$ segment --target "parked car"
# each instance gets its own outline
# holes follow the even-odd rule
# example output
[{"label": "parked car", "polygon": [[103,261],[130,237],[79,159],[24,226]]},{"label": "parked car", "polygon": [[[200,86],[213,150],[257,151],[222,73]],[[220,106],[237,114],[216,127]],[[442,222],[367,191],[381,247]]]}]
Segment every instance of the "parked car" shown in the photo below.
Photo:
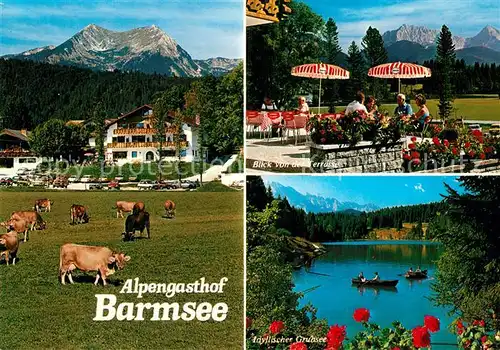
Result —
[{"label": "parked car", "polygon": [[489,130],[490,135],[493,136],[499,136],[500,134],[500,124],[492,124],[491,128]]},{"label": "parked car", "polygon": [[69,184],[68,179],[66,176],[60,175],[61,176],[57,176],[55,180],[53,182],[53,186],[56,188],[67,188],[68,184]]},{"label": "parked car", "polygon": [[138,186],[139,190],[151,190],[155,188],[156,184],[154,181],[150,180],[142,180],[138,183],[137,188]]},{"label": "parked car", "polygon": [[89,184],[88,189],[91,190],[99,190],[103,189],[103,185],[99,183],[91,183],[93,184]]},{"label": "parked car", "polygon": [[40,177],[35,177],[31,179],[30,180],[30,184],[33,186],[44,186],[46,184],[46,180],[44,178]]},{"label": "parked car", "polygon": [[30,171],[26,168],[21,168],[17,170],[16,174],[19,175],[27,175],[29,172]]},{"label": "parked car", "polygon": [[68,182],[72,183],[74,182],[78,182],[78,177],[75,175],[73,175],[68,178]]},{"label": "parked car", "polygon": [[196,183],[191,181],[185,180],[186,181],[181,181],[180,186],[181,188],[186,189],[195,189],[197,187]]},{"label": "parked car", "polygon": [[85,183],[91,182],[92,178],[91,175],[85,175],[81,177],[80,182]]},{"label": "parked car", "polygon": [[474,131],[478,130],[478,131],[482,132],[482,127],[478,124],[469,124],[468,127],[470,132]]},{"label": "parked car", "polygon": [[120,185],[118,181],[112,181],[108,183],[108,189],[111,190],[118,190],[120,189]]},{"label": "parked car", "polygon": [[4,178],[0,179],[0,186],[12,186],[14,182],[11,178]]}]

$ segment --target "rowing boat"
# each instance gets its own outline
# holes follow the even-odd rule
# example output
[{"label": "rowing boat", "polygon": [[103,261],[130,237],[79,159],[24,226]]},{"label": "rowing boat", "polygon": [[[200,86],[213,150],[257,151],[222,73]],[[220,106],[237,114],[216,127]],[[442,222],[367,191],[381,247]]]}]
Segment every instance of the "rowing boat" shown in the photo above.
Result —
[{"label": "rowing boat", "polygon": [[394,287],[398,284],[398,280],[378,280],[380,281],[367,280],[364,282],[358,279],[352,279],[352,284],[358,286],[368,286],[375,287],[379,286],[384,287]]},{"label": "rowing boat", "polygon": [[409,279],[425,279],[429,276],[427,276],[428,271],[426,270],[424,270],[420,272],[407,272],[405,275],[406,278]]}]

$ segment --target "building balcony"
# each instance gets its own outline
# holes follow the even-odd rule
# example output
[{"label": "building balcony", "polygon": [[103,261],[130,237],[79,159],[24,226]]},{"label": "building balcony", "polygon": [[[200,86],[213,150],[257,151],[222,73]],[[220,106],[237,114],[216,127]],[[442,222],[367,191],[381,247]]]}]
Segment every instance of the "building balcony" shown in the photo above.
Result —
[{"label": "building balcony", "polygon": [[[152,128],[119,128],[113,130],[113,135],[152,135],[157,133],[156,129]],[[176,132],[176,128],[167,128],[166,130],[166,134],[172,134]]]},{"label": "building balcony", "polygon": [[[129,148],[133,149],[144,148],[159,148],[160,144],[159,142],[115,142],[107,144],[107,148],[118,149],[122,149]],[[175,142],[162,142],[162,148],[170,148],[175,149],[176,145]],[[188,142],[180,142],[181,148],[188,148]]]}]

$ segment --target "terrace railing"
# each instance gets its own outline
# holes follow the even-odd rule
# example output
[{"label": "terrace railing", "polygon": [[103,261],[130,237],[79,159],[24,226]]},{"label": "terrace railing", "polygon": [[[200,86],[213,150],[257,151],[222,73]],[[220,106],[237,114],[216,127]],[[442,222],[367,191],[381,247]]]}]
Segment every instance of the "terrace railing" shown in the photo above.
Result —
[{"label": "terrace railing", "polygon": [[[152,128],[120,128],[113,130],[113,134],[116,135],[152,135],[157,133],[156,129]],[[172,134],[176,133],[176,129],[174,128],[167,128],[166,130],[166,134]]]}]

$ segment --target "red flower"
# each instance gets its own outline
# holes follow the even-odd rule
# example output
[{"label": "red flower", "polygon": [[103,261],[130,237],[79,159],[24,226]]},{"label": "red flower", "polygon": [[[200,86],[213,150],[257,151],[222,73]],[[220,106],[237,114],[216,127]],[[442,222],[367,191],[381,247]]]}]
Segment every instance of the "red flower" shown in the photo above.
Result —
[{"label": "red flower", "polygon": [[246,327],[247,329],[251,327],[253,321],[252,320],[250,317],[246,317]]},{"label": "red flower", "polygon": [[370,313],[368,309],[364,308],[359,308],[354,311],[353,317],[356,322],[368,322],[368,321],[370,317]]},{"label": "red flower", "polygon": [[431,332],[433,333],[439,331],[440,329],[440,323],[439,319],[433,316],[428,316],[428,315],[424,317],[424,324],[427,329]]},{"label": "red flower", "polygon": [[402,350],[398,347],[395,347],[390,350]]},{"label": "red flower", "polygon": [[472,159],[476,154],[473,150],[470,151],[469,150],[469,155]]},{"label": "red flower", "polygon": [[417,159],[413,159],[413,161],[412,161],[414,165],[418,166],[422,164],[420,163],[422,163],[420,159],[416,158]]},{"label": "red flower", "polygon": [[438,137],[434,137],[433,139],[433,143],[438,146],[439,144],[440,146],[440,141]]},{"label": "red flower", "polygon": [[410,147],[408,148],[412,150],[416,149],[416,145],[415,144],[411,144],[407,147]]},{"label": "red flower", "polygon": [[483,320],[476,320],[473,322],[473,326],[479,326],[484,327],[485,325],[485,321]]},{"label": "red flower", "polygon": [[407,154],[406,154],[403,156],[404,160],[408,161],[411,160],[411,156]]},{"label": "red flower", "polygon": [[488,337],[486,335],[482,337],[481,340],[481,341],[483,344],[487,342],[488,341]]},{"label": "red flower", "polygon": [[427,329],[426,327],[417,326],[417,327],[413,329],[412,333],[413,339],[413,345],[417,348],[426,348],[430,346],[430,334]]},{"label": "red flower", "polygon": [[462,321],[459,319],[456,324],[457,328],[457,332],[459,336],[460,335],[464,332],[464,328],[465,328]]},{"label": "red flower", "polygon": [[449,143],[450,144],[448,140],[446,138],[443,142],[443,144],[447,147],[449,147]]},{"label": "red flower", "polygon": [[289,348],[291,350],[307,350],[307,345],[303,342],[294,342],[296,343],[292,343]]},{"label": "red flower", "polygon": [[320,141],[321,143],[325,143],[326,142],[326,138],[321,138]]},{"label": "red flower", "polygon": [[269,331],[273,334],[277,334],[281,332],[284,328],[284,324],[283,321],[273,321],[269,327]]},{"label": "red flower", "polygon": [[466,142],[465,144],[465,148],[467,149],[471,147],[471,143],[470,142]]},{"label": "red flower", "polygon": [[469,340],[468,339],[465,343],[465,348],[469,348],[471,344],[471,341]]},{"label": "red flower", "polygon": [[320,129],[320,134],[323,135],[327,134],[326,133],[326,131],[322,129],[321,131]]},{"label": "red flower", "polygon": [[489,146],[490,147],[486,147],[485,150],[486,153],[493,153],[494,150],[493,147]]},{"label": "red flower", "polygon": [[485,153],[481,153],[480,155],[480,159],[484,160],[486,157]]},{"label": "red flower", "polygon": [[482,132],[478,130],[473,130],[472,132],[473,136],[478,137],[482,137]]},{"label": "red flower", "polygon": [[458,155],[459,153],[458,149],[455,147],[452,149],[452,153],[455,155]]},{"label": "red flower", "polygon": [[411,155],[412,159],[419,159],[420,157],[420,153],[418,152],[412,152]]},{"label": "red flower", "polygon": [[330,329],[327,334],[327,349],[330,350],[337,350],[341,347],[344,340],[346,336],[346,326],[342,326],[334,325],[336,326],[331,326]]},{"label": "red flower", "polygon": [[411,141],[415,143],[417,140],[417,138],[416,137],[412,137],[411,140]]}]

